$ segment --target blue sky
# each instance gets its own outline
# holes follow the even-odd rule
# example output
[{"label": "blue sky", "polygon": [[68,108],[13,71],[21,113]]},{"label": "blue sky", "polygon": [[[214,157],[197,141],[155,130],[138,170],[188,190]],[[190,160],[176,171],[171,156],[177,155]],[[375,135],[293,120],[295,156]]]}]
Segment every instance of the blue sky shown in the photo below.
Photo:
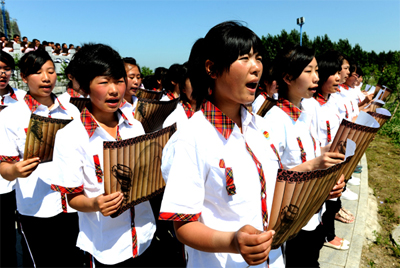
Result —
[{"label": "blue sky", "polygon": [[259,36],[274,35],[279,34],[283,28],[288,32],[300,28],[296,24],[296,18],[304,16],[306,21],[303,29],[311,39],[327,34],[333,42],[347,38],[352,45],[358,44],[366,51],[374,50],[375,52],[400,50],[400,0],[365,0],[361,1],[351,0],[292,0],[225,1],[185,0],[174,1],[138,0],[83,0],[79,1],[45,0],[5,0],[10,17],[17,20],[21,34],[30,40],[37,39],[77,45],[88,42],[96,42],[108,44],[118,51],[123,57],[130,56],[135,58],[140,66],[146,66],[152,69],[161,66],[168,68],[172,63],[182,63],[187,60],[193,43],[199,38],[204,36],[211,27],[226,20],[241,20]]}]

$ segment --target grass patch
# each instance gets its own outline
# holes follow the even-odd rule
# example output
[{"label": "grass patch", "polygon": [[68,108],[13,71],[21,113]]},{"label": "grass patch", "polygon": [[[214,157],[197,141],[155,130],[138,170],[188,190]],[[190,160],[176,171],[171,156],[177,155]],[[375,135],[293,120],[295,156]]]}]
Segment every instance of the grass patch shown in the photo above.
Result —
[{"label": "grass patch", "polygon": [[400,224],[400,147],[394,144],[392,139],[386,136],[378,134],[370,145],[366,152],[368,167],[369,181],[368,179],[369,186],[373,189],[374,195],[377,199],[378,203],[378,216],[379,222],[382,228],[380,232],[374,232],[376,239],[375,243],[368,246],[364,246],[362,254],[362,263],[361,267],[400,267],[400,250],[399,246],[395,245],[391,239],[391,233],[394,228]]}]

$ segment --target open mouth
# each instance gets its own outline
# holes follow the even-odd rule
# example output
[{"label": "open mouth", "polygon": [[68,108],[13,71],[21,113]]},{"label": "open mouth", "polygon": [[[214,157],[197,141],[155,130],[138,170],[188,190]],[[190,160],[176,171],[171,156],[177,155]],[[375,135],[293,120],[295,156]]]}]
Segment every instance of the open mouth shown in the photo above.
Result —
[{"label": "open mouth", "polygon": [[111,103],[118,103],[119,101],[119,99],[108,99],[110,100],[106,100],[106,102]]},{"label": "open mouth", "polygon": [[258,83],[256,82],[250,82],[252,83],[247,83],[246,86],[248,88],[252,88],[250,89],[256,90]]}]

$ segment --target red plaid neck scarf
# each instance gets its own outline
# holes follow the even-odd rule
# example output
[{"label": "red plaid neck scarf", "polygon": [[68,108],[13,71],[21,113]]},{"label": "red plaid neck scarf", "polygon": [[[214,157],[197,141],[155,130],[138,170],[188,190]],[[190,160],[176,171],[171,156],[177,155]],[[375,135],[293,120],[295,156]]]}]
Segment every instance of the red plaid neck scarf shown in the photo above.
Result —
[{"label": "red plaid neck scarf", "polygon": [[235,123],[220,110],[210,102],[208,101],[207,101],[202,104],[202,111],[205,117],[216,129],[225,139],[228,139],[233,130]]},{"label": "red plaid neck scarf", "polygon": [[[25,103],[29,106],[28,107],[33,114],[39,106],[41,105],[38,101],[31,96],[29,91],[28,91],[25,96],[24,99]],[[51,95],[52,99],[57,101],[59,105],[62,110],[66,110],[58,99],[55,94],[51,93]]]},{"label": "red plaid neck scarf", "polygon": [[83,124],[90,138],[92,137],[97,127],[99,127],[96,121],[93,117],[92,115],[86,107],[82,110],[82,111],[80,115],[81,119],[81,121]]},{"label": "red plaid neck scarf", "polygon": [[173,93],[168,93],[166,94],[169,99],[172,100],[176,98]]},{"label": "red plaid neck scarf", "polygon": [[325,100],[325,99],[320,92],[319,94],[318,92],[317,96],[314,97],[318,102],[321,106],[327,103],[328,100]]},{"label": "red plaid neck scarf", "polygon": [[192,108],[190,103],[188,102],[181,101],[182,106],[184,109],[186,115],[188,119],[192,117],[195,111]]},{"label": "red plaid neck scarf", "polygon": [[[98,126],[99,128],[99,126],[93,116],[87,108],[85,107],[82,111],[80,115],[81,119],[81,121],[83,124],[89,136],[89,138],[91,138],[95,131]],[[132,125],[127,118],[120,109],[118,111],[127,124]],[[119,134],[119,125],[117,128],[117,140],[122,140],[122,139]]]},{"label": "red plaid neck scarf", "polygon": [[268,215],[267,204],[266,199],[267,201],[266,186],[266,182],[263,170],[262,165],[258,160],[249,146],[246,141],[245,145],[247,150],[252,157],[254,162],[256,165],[258,172],[261,185],[261,195],[262,213],[263,225],[264,231],[266,231],[268,226]]},{"label": "red plaid neck scarf", "polygon": [[349,90],[349,86],[348,86],[345,84],[340,84],[339,86],[347,90]]},{"label": "red plaid neck scarf", "polygon": [[306,158],[306,153],[305,151],[300,137],[297,137],[297,139],[300,149],[301,153],[301,157],[302,163],[306,162],[307,161]]},{"label": "red plaid neck scarf", "polygon": [[302,111],[289,101],[283,98],[279,98],[277,104],[278,107],[280,108],[290,117],[296,122],[300,116]]},{"label": "red plaid neck scarf", "polygon": [[67,88],[66,92],[72,97],[81,97],[81,94],[80,94],[71,88]]},{"label": "red plaid neck scarf", "polygon": [[8,91],[5,95],[1,96],[1,105],[4,105],[4,99],[6,94],[9,93],[11,98],[17,101],[18,101],[17,97],[12,87],[8,85],[7,86]]},{"label": "red plaid neck scarf", "polygon": [[330,142],[331,142],[331,135],[330,122],[328,121],[326,121],[327,129],[327,141]]}]

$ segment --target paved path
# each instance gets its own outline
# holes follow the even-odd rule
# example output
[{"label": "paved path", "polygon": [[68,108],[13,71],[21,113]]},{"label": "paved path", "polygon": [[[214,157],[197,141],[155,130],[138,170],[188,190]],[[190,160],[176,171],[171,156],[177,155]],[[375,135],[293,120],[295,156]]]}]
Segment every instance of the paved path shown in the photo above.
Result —
[{"label": "paved path", "polygon": [[350,241],[350,246],[349,250],[338,250],[330,248],[324,246],[321,251],[319,260],[321,268],[356,268],[360,267],[362,249],[365,238],[365,231],[368,208],[368,171],[367,160],[364,154],[361,160],[362,170],[361,174],[354,173],[353,176],[361,179],[361,184],[358,186],[347,185],[351,190],[359,195],[359,199],[355,201],[350,201],[342,199],[342,206],[352,212],[356,217],[355,221],[350,224],[346,224],[339,221],[335,221],[335,225],[336,235]]}]

